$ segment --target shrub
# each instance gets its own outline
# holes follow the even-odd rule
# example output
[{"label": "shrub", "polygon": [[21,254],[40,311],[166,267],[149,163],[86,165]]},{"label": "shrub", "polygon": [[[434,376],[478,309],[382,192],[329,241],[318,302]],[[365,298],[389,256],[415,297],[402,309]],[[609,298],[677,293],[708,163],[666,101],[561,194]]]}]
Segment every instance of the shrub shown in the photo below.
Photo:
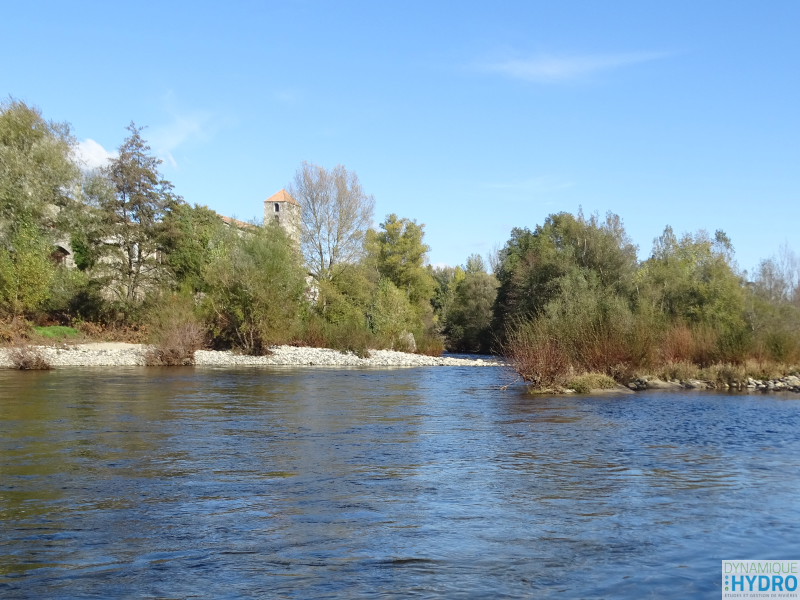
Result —
[{"label": "shrub", "polygon": [[417,342],[417,353],[424,355],[437,357],[442,355],[445,348],[443,341],[439,337],[428,333],[426,333],[421,336]]},{"label": "shrub", "polygon": [[206,335],[206,329],[194,316],[192,298],[172,294],[153,307],[153,314],[150,320],[150,340],[154,345],[145,355],[145,363],[150,366],[177,366],[194,364],[194,352],[203,347]]},{"label": "shrub", "polygon": [[691,362],[687,361],[668,362],[660,368],[657,372],[660,378],[667,381],[672,380],[687,381],[685,380],[697,378],[699,375],[697,366]]},{"label": "shrub", "polygon": [[335,324],[327,323],[325,329],[325,338],[327,347],[338,350],[344,353],[351,352],[361,358],[370,358],[369,348],[376,340],[369,330],[352,322],[344,322]]},{"label": "shrub", "polygon": [[720,384],[731,387],[738,387],[745,383],[746,377],[746,370],[743,365],[727,364],[716,364],[708,367],[700,373],[700,378],[712,382],[716,384]]},{"label": "shrub", "polygon": [[389,340],[394,344],[398,342],[401,335],[409,331],[416,329],[419,324],[417,320],[407,294],[402,290],[397,288],[392,281],[386,278],[380,280],[371,311],[371,327],[376,336]]},{"label": "shrub", "polygon": [[509,363],[520,375],[523,379],[534,387],[540,389],[562,389],[572,372],[569,357],[557,339],[549,334],[540,322],[531,321],[511,330],[508,334],[503,349],[503,353]]},{"label": "shrub", "polygon": [[574,378],[569,381],[567,387],[574,390],[579,393],[588,393],[593,390],[598,389],[614,389],[618,384],[610,377],[604,374],[598,373],[588,373]]},{"label": "shrub", "polygon": [[48,370],[52,368],[48,361],[44,357],[39,349],[31,346],[21,340],[17,340],[7,351],[8,358],[12,365],[12,368],[20,370]]}]

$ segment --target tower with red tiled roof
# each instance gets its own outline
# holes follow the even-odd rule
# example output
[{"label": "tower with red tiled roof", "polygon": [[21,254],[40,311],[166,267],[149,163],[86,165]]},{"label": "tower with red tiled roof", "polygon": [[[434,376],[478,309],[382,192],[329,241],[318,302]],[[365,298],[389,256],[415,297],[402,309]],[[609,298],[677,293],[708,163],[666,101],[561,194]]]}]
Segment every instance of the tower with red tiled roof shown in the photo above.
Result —
[{"label": "tower with red tiled roof", "polygon": [[264,201],[264,226],[266,226],[272,219],[282,226],[289,236],[295,243],[299,244],[300,240],[300,228],[301,208],[298,202],[293,198],[283,189]]}]

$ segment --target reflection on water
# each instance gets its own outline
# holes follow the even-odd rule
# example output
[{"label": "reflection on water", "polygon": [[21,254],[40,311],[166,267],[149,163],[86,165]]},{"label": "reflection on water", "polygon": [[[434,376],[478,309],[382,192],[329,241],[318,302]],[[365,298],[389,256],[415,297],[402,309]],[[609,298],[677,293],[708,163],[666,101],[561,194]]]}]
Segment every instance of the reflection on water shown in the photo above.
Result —
[{"label": "reflection on water", "polygon": [[631,396],[537,398],[497,387],[506,383],[497,369],[444,368],[383,370],[271,369],[134,369],[117,371],[78,369],[0,374],[0,590],[2,597],[424,597],[684,597],[718,595],[721,558],[796,558],[800,552],[799,397],[656,392]]}]

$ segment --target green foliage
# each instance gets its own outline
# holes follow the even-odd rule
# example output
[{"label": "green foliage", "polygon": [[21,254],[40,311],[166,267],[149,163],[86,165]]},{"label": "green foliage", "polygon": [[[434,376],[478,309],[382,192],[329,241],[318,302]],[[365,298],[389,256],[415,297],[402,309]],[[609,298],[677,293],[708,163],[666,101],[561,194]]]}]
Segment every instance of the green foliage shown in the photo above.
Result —
[{"label": "green foliage", "polygon": [[461,267],[457,266],[455,268],[451,267],[429,267],[429,272],[435,283],[434,293],[431,302],[434,312],[434,320],[440,327],[444,327],[448,319],[450,309],[455,300],[457,286],[464,279],[465,274]]},{"label": "green foliage", "polygon": [[577,217],[567,213],[551,215],[532,232],[526,229],[514,229],[509,241],[501,252],[502,261],[497,276],[500,283],[494,313],[493,328],[502,335],[512,323],[539,315],[550,301],[560,294],[563,278],[570,272],[579,272],[584,278],[593,277],[601,287],[625,296],[632,293],[637,265],[636,248],[630,241],[618,216],[608,212],[603,222],[595,214],[586,219],[581,211]]},{"label": "green foliage", "polygon": [[454,301],[446,321],[445,330],[449,347],[454,350],[469,352],[489,352],[493,341],[493,335],[491,329],[492,312],[497,292],[498,282],[496,277],[468,263],[466,275],[457,285]]},{"label": "green foliage", "polygon": [[206,302],[208,317],[213,325],[213,332],[221,342],[234,346],[247,353],[256,354],[267,353],[269,345],[288,341],[296,327],[301,311],[305,286],[304,275],[299,263],[299,256],[282,228],[274,222],[263,228],[256,228],[240,236],[231,230],[223,242],[214,248],[211,261],[204,271],[208,287]]},{"label": "green foliage", "polygon": [[207,292],[207,285],[203,277],[205,270],[212,260],[212,252],[225,236],[225,225],[219,215],[206,207],[197,205],[193,207],[187,204],[182,203],[171,206],[164,219],[164,239],[165,263],[171,269],[176,285],[193,292]]},{"label": "green foliage", "polygon": [[384,278],[380,280],[371,313],[371,329],[377,336],[397,341],[403,333],[419,331],[419,323],[408,297],[403,290],[398,289],[390,279]]},{"label": "green foliage", "polygon": [[367,234],[367,249],[381,277],[388,279],[399,289],[406,293],[412,305],[420,308],[428,306],[434,291],[434,281],[425,265],[427,253],[430,249],[423,241],[424,233],[424,226],[405,218],[399,218],[394,214],[389,214],[380,226],[381,231],[369,230]]},{"label": "green foliage", "polygon": [[71,327],[61,326],[36,326],[32,328],[37,335],[50,339],[67,338],[76,337],[80,334],[77,330]]},{"label": "green foliage", "polygon": [[610,377],[604,374],[592,373],[588,373],[571,379],[566,386],[578,393],[588,393],[596,389],[614,389],[618,384]]},{"label": "green foliage", "polygon": [[50,258],[52,248],[40,231],[38,227],[24,221],[17,221],[7,246],[0,248],[0,308],[16,317],[36,310],[47,300],[50,292],[49,287],[56,268]]},{"label": "green foliage", "polygon": [[50,314],[58,314],[68,316],[78,315],[92,285],[92,281],[85,272],[78,269],[72,269],[65,266],[57,266],[54,271],[50,284],[48,297],[41,309]]},{"label": "green foliage", "polygon": [[59,208],[68,205],[70,201],[69,194],[78,178],[79,170],[70,157],[75,143],[68,124],[43,120],[39,110],[20,101],[11,98],[0,105],[0,236],[10,236],[14,234],[17,224],[42,225],[55,219]]},{"label": "green foliage", "polygon": [[377,291],[377,278],[372,276],[369,270],[363,264],[356,264],[340,272],[338,277],[331,281],[322,280],[318,284],[318,296],[317,309],[327,322],[334,324],[347,323],[360,328],[368,327],[368,317],[374,296]]},{"label": "green foliage", "polygon": [[141,136],[142,129],[132,124],[127,128],[130,133],[118,150],[119,154],[101,174],[90,181],[85,191],[94,211],[93,225],[97,228],[80,241],[94,241],[93,255],[99,258],[90,260],[97,272],[93,274],[104,281],[104,285],[128,311],[148,293],[157,289],[165,283],[168,274],[159,257],[165,243],[165,220],[168,209],[183,201],[172,193],[172,185],[161,176],[158,169],[162,161],[150,153],[150,148]]},{"label": "green foliage", "polygon": [[695,235],[685,234],[679,241],[669,226],[662,235],[654,241],[652,256],[641,267],[636,277],[642,301],[648,302],[668,319],[678,319],[691,323],[713,324],[731,330],[741,329],[745,324],[742,317],[744,306],[744,292],[740,279],[730,263],[730,242],[722,231],[718,232],[715,241],[702,231]]}]

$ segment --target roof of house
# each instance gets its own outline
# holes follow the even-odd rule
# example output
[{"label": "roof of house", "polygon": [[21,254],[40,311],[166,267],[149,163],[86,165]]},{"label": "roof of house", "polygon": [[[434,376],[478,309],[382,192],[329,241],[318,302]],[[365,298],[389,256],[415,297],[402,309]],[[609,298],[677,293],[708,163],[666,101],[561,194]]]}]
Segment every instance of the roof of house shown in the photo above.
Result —
[{"label": "roof of house", "polygon": [[276,193],[265,201],[265,203],[270,202],[287,202],[295,205],[300,206],[299,203],[286,192],[285,189],[282,189]]},{"label": "roof of house", "polygon": [[232,225],[241,228],[247,228],[251,229],[255,227],[252,224],[232,218],[227,216],[219,215],[223,222],[229,225]]}]

